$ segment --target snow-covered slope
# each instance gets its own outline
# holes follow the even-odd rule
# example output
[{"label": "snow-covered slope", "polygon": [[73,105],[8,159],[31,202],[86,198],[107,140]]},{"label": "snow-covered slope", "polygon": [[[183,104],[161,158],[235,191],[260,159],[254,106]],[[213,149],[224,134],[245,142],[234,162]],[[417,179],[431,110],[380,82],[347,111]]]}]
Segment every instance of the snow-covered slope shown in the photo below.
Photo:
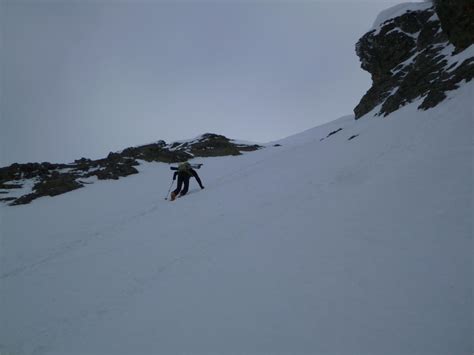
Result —
[{"label": "snow-covered slope", "polygon": [[1,354],[470,354],[472,350],[472,108],[473,82],[449,93],[451,97],[429,111],[417,111],[418,102],[407,105],[384,119],[367,115],[358,120],[347,117],[272,144],[265,149],[235,157],[199,158],[204,166],[199,172],[206,188],[201,192],[193,182],[190,195],[173,202],[163,200],[172,178],[166,163],[143,163],[137,167],[141,173],[115,182],[104,181],[54,198],[42,197],[30,205],[13,207],[1,206],[0,347]]}]

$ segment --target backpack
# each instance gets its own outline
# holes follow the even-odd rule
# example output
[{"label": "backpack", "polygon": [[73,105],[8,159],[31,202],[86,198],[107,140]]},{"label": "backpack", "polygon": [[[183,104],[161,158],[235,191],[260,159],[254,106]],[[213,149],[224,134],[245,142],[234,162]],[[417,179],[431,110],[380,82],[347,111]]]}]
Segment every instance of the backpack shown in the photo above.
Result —
[{"label": "backpack", "polygon": [[178,169],[177,169],[179,173],[185,173],[191,176],[192,175],[191,171],[192,167],[191,167],[190,163],[186,162],[179,164]]}]

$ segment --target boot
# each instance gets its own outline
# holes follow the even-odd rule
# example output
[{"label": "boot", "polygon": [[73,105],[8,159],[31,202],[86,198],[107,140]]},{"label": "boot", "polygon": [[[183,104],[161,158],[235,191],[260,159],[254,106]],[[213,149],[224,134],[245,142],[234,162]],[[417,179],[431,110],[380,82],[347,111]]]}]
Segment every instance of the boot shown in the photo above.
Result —
[{"label": "boot", "polygon": [[170,201],[174,201],[176,198],[176,194],[173,190],[173,192],[171,192],[170,199]]}]

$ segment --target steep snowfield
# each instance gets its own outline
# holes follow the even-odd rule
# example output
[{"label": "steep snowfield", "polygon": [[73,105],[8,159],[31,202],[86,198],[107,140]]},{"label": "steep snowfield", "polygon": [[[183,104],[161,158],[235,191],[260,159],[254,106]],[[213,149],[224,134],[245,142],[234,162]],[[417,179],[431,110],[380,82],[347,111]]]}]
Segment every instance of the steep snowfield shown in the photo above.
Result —
[{"label": "steep snowfield", "polygon": [[[2,227],[0,285],[0,353],[5,354],[471,354],[472,350],[472,197],[472,93],[473,82],[450,94],[451,98],[430,111],[416,111],[417,101],[384,118],[367,115],[356,122],[349,116],[269,145],[266,149],[236,157],[198,159],[206,165],[199,171],[206,189],[200,192],[192,179],[191,194],[172,203],[164,200],[172,176],[167,164],[141,164],[141,173],[115,182],[100,182],[55,198],[40,198],[30,205],[0,208]],[[329,133],[344,128],[322,141]]]}]

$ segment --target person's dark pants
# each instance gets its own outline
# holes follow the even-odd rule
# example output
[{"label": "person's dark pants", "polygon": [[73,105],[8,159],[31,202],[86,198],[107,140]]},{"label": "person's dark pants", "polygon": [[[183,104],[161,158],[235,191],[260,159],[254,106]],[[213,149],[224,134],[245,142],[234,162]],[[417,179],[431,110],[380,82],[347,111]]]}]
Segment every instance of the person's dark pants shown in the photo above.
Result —
[{"label": "person's dark pants", "polygon": [[177,188],[174,190],[174,194],[177,196],[181,191],[181,195],[185,195],[188,191],[189,185],[190,176],[186,175],[184,176],[180,174],[178,174]]}]

